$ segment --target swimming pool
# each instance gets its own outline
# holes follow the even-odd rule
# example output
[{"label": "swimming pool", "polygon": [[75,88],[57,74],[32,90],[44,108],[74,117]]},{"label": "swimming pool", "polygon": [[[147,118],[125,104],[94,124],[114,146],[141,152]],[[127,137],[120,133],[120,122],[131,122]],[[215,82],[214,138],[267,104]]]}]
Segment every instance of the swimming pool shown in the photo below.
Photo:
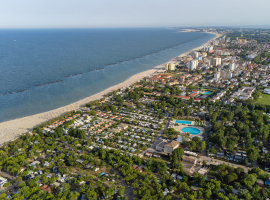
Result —
[{"label": "swimming pool", "polygon": [[200,133],[200,130],[196,128],[192,127],[185,127],[180,130],[185,133],[187,132],[193,135],[196,135]]},{"label": "swimming pool", "polygon": [[176,119],[175,123],[186,124],[191,124],[192,122],[191,121],[177,120]]},{"label": "swimming pool", "polygon": [[206,91],[202,94],[207,95],[211,93],[212,92]]}]

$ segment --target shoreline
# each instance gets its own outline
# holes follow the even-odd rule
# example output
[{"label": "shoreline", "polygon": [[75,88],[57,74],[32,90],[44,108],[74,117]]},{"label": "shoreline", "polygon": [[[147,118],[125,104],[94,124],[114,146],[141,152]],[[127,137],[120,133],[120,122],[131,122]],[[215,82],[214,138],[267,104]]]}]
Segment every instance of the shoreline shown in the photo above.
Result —
[{"label": "shoreline", "polygon": [[98,93],[85,98],[65,106],[51,110],[46,112],[40,113],[33,115],[15,119],[8,121],[0,123],[0,145],[6,142],[12,141],[18,137],[22,134],[31,131],[35,127],[47,121],[64,114],[69,111],[76,110],[87,103],[96,100],[101,99],[104,95],[121,88],[126,87],[137,82],[145,77],[149,76],[154,73],[158,71],[159,69],[164,68],[165,63],[175,63],[177,58],[185,56],[190,53],[194,51],[198,50],[207,45],[217,38],[223,36],[217,33],[211,32],[204,32],[206,33],[215,34],[216,36],[212,39],[205,43],[197,47],[174,58],[167,62],[154,67],[154,68],[138,73],[128,78],[124,81],[116,85],[110,87]]}]

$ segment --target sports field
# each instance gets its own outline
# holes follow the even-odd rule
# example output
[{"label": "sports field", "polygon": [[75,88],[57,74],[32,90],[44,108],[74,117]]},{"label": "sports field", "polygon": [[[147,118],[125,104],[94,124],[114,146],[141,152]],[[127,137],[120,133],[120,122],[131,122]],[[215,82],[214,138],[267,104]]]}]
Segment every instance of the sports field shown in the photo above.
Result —
[{"label": "sports field", "polygon": [[265,105],[270,105],[270,95],[266,94],[263,94],[261,99],[260,97],[257,101],[258,104]]}]

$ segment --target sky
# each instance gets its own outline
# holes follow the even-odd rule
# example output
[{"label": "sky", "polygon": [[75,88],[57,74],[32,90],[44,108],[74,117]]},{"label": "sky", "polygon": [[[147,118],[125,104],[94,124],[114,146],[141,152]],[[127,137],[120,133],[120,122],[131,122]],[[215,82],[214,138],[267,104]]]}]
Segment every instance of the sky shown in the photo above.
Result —
[{"label": "sky", "polygon": [[0,0],[0,28],[69,28],[126,27],[180,27],[203,26],[223,26],[270,25],[270,0],[177,0]]}]

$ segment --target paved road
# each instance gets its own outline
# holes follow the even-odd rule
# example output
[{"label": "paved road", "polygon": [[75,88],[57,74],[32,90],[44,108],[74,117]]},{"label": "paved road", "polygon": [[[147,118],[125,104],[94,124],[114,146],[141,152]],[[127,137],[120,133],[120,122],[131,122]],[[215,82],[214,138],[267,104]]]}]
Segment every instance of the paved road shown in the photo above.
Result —
[{"label": "paved road", "polygon": [[[156,138],[155,142],[147,149],[144,151],[140,153],[140,157],[143,156],[144,156],[144,155],[147,151],[151,152],[155,152],[156,146],[160,143],[160,139],[162,135],[164,130],[168,128],[170,121],[170,117],[167,122],[163,128],[163,130],[162,128]],[[159,151],[158,153],[160,153]]]},{"label": "paved road", "polygon": [[[15,182],[16,180],[16,177],[13,176],[6,172],[2,171],[1,171],[0,175],[1,175],[13,181],[14,181],[15,183],[10,186],[11,187],[6,188],[6,192],[7,190],[6,194],[9,195],[13,194],[14,193],[14,189],[16,188],[19,183],[19,182]],[[11,192],[8,192],[9,191]]]},{"label": "paved road", "polygon": [[[225,164],[236,168],[239,167],[243,168],[245,172],[249,172],[247,171],[250,170],[250,169],[258,167],[258,164],[257,167],[255,163],[254,162],[253,167],[247,167],[243,165],[239,164],[235,164],[230,162],[220,160],[213,158],[212,158],[205,156],[199,156],[201,157],[197,159],[201,161],[206,160],[207,162],[207,164],[211,164],[216,165]],[[270,174],[269,172],[265,172],[269,174]]]},{"label": "paved road", "polygon": [[16,177],[13,176],[6,172],[2,171],[0,173],[1,174],[5,177],[14,181],[16,180]]},{"label": "paved road", "polygon": [[115,173],[117,174],[115,175],[119,175],[120,179],[120,184],[125,187],[124,197],[125,196],[127,196],[129,200],[135,199],[134,198],[134,196],[132,190],[133,192],[133,188],[132,187],[128,187],[127,183],[126,182],[122,176],[117,170],[112,167],[111,170]]}]

